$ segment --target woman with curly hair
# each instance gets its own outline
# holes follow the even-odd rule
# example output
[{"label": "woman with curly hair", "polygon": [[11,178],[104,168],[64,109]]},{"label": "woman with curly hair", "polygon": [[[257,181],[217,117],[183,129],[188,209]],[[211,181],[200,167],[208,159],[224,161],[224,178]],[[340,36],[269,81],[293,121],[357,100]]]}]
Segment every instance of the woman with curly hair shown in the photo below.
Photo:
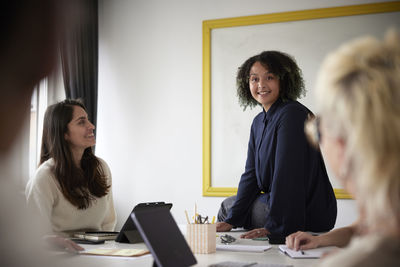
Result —
[{"label": "woman with curly hair", "polygon": [[234,227],[243,227],[251,230],[240,237],[245,238],[255,238],[270,235],[283,237],[300,230],[318,232],[329,231],[335,224],[337,212],[336,201],[332,187],[330,183],[320,151],[309,145],[304,132],[304,124],[306,120],[312,113],[304,106],[295,100],[305,93],[304,83],[301,71],[292,57],[284,53],[276,51],[265,51],[246,60],[239,69],[237,76],[237,88],[240,104],[244,109],[260,105],[263,109],[254,119],[251,127],[245,171],[242,175],[239,183],[237,195],[223,200],[218,216],[217,231],[229,231]]},{"label": "woman with curly hair", "polygon": [[63,232],[91,230],[96,231],[113,231],[116,223],[116,217],[111,188],[111,173],[106,163],[94,155],[92,149],[96,142],[94,134],[94,125],[90,123],[84,106],[80,101],[68,99],[48,107],[45,114],[41,152],[40,165],[33,178],[29,180],[26,189],[27,204],[45,218],[49,232]]}]

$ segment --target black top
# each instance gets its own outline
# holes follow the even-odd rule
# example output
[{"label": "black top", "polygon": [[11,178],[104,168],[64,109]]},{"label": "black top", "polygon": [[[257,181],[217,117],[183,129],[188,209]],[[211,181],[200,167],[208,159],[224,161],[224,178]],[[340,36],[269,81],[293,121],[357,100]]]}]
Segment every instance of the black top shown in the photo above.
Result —
[{"label": "black top", "polygon": [[282,102],[279,98],[267,112],[263,111],[257,115],[252,123],[245,171],[242,175],[239,185],[236,200],[225,221],[237,227],[251,228],[250,218],[251,206],[255,199],[263,192],[261,199],[266,202],[269,208],[265,228],[275,235],[287,235],[297,231],[307,231],[320,232],[327,231],[333,228],[336,220],[337,210],[335,195],[327,174],[322,156],[319,150],[314,149],[307,140],[304,131],[304,123],[310,111],[297,101]]}]

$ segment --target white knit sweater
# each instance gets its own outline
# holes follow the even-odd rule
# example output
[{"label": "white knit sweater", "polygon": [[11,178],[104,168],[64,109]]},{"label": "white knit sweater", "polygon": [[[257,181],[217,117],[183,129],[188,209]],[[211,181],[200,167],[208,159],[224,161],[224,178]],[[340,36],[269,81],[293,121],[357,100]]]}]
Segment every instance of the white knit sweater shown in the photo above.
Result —
[{"label": "white knit sweater", "polygon": [[[63,195],[51,169],[54,165],[53,159],[50,159],[39,166],[33,178],[28,181],[25,192],[27,200],[28,206],[40,215],[44,217],[42,221],[49,222],[46,227],[49,231],[56,232],[82,231],[86,230],[103,231],[113,231],[116,224],[116,213],[114,207],[111,186],[109,193],[105,196],[100,198],[96,198],[87,209],[79,209],[71,204]],[[111,173],[108,166],[103,159],[99,159],[102,167],[107,178],[108,184],[111,185],[112,183]]]}]

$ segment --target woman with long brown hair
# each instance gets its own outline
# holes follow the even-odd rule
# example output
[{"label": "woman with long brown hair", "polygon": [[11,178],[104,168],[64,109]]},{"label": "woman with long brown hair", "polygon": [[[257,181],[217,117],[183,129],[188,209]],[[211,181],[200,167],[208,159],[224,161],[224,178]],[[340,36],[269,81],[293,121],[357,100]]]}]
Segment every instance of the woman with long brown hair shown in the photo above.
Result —
[{"label": "woman with long brown hair", "polygon": [[80,101],[68,99],[48,107],[44,120],[40,165],[33,178],[29,180],[26,189],[27,204],[38,211],[40,216],[44,216],[49,224],[48,229],[54,232],[62,232],[86,230],[110,231],[114,229],[116,222],[116,215],[113,202],[111,187],[111,173],[106,163],[94,155],[92,149],[96,142],[94,134],[94,125],[90,123],[84,106]]}]

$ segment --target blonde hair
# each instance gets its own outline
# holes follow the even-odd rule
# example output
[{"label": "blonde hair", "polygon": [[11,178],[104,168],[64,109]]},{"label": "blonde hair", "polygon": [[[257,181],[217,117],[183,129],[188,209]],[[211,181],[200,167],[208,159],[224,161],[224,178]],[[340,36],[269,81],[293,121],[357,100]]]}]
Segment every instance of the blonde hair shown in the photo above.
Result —
[{"label": "blonde hair", "polygon": [[320,70],[317,81],[316,93],[322,116],[331,135],[344,139],[346,145],[346,156],[347,166],[342,166],[354,180],[357,200],[364,213],[367,225],[373,228],[383,224],[391,229],[399,229],[400,225],[400,36],[393,30],[389,30],[385,36],[384,42],[372,37],[365,37],[357,39],[343,45],[327,56]]}]

